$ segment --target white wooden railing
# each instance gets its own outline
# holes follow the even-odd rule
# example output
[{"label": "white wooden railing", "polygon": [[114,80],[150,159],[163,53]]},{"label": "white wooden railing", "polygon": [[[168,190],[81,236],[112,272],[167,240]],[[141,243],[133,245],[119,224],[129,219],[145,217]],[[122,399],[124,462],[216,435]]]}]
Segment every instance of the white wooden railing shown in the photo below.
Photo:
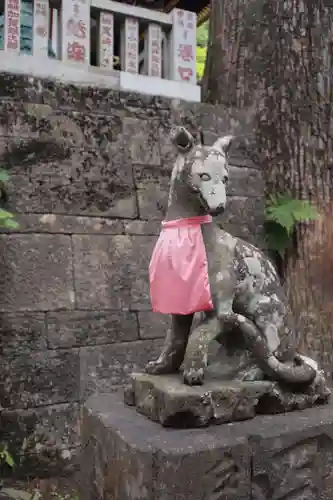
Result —
[{"label": "white wooden railing", "polygon": [[175,9],[169,14],[144,8],[127,5],[111,0],[31,0],[5,0],[5,10],[2,19],[2,29],[0,57],[0,71],[27,73],[34,76],[54,78],[69,82],[90,85],[101,85],[117,89],[140,92],[200,102],[200,88],[196,83],[196,13]]}]

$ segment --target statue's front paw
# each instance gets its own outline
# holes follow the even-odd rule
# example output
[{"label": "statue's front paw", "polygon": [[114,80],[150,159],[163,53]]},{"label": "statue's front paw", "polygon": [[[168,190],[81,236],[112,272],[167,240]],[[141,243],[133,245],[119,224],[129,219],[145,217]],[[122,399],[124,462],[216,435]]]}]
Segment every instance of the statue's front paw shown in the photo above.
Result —
[{"label": "statue's front paw", "polygon": [[164,361],[156,360],[157,361],[152,361],[147,364],[145,368],[145,372],[149,374],[156,375],[173,373],[173,366],[172,366],[168,363]]},{"label": "statue's front paw", "polygon": [[184,383],[191,386],[198,385],[202,385],[204,380],[204,368],[191,368],[187,369],[184,369],[183,373],[183,377]]},{"label": "statue's front paw", "polygon": [[263,381],[264,379],[264,372],[258,367],[252,367],[243,374],[241,378],[242,381],[248,382]]}]

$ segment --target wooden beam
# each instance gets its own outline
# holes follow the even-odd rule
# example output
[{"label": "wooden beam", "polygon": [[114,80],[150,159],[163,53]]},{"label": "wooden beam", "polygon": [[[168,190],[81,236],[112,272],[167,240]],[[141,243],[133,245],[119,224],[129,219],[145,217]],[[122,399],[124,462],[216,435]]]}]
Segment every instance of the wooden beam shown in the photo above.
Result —
[{"label": "wooden beam", "polygon": [[176,7],[178,5],[179,1],[180,0],[172,0],[166,5],[165,10],[165,12],[170,13],[172,9]]},{"label": "wooden beam", "polygon": [[209,18],[211,11],[211,9],[210,5],[208,5],[201,10],[197,16],[197,26],[199,26],[205,22]]},{"label": "wooden beam", "polygon": [[91,6],[97,8],[101,10],[111,11],[113,13],[117,13],[127,17],[132,17],[142,19],[164,25],[170,26],[172,23],[168,14],[163,12],[153,10],[141,7],[137,7],[133,8],[133,6],[119,3],[112,0],[91,0]]}]

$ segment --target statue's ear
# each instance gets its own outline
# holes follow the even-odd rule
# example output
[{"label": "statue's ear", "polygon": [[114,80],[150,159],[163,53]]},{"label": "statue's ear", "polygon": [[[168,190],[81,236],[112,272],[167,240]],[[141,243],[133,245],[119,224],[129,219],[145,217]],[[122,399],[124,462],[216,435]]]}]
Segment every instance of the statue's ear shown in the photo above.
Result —
[{"label": "statue's ear", "polygon": [[170,137],[171,141],[180,153],[187,153],[193,147],[194,143],[194,139],[192,135],[186,128],[178,126],[173,128],[170,133]]},{"label": "statue's ear", "polygon": [[235,137],[231,135],[227,135],[220,138],[213,144],[212,148],[221,151],[222,154],[227,155],[230,149],[230,147]]}]

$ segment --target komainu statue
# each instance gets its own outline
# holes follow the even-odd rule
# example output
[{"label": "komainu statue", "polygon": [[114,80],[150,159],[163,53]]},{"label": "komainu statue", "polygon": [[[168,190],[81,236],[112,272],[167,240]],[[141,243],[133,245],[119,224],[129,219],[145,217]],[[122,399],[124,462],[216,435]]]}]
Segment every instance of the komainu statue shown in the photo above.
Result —
[{"label": "komainu statue", "polygon": [[[191,134],[182,126],[171,130],[171,140],[178,152],[172,174],[167,214],[154,250],[149,269],[153,311],[172,315],[172,329],[168,331],[163,349],[158,359],[146,365],[145,374],[133,374],[132,390],[127,391],[126,401],[151,418],[170,426],[204,425],[213,420],[220,422],[250,418],[257,413],[275,413],[301,409],[326,402],[330,394],[323,374],[315,361],[297,352],[295,348],[295,329],[292,314],[275,268],[267,256],[256,247],[226,232],[212,218],[224,212],[227,200],[228,168],[228,150],[233,140],[232,136],[221,137],[210,148],[196,142]],[[209,359],[209,346],[216,339],[220,346],[214,360]],[[149,412],[143,396],[149,394]],[[140,385],[140,391],[134,389]]]}]

